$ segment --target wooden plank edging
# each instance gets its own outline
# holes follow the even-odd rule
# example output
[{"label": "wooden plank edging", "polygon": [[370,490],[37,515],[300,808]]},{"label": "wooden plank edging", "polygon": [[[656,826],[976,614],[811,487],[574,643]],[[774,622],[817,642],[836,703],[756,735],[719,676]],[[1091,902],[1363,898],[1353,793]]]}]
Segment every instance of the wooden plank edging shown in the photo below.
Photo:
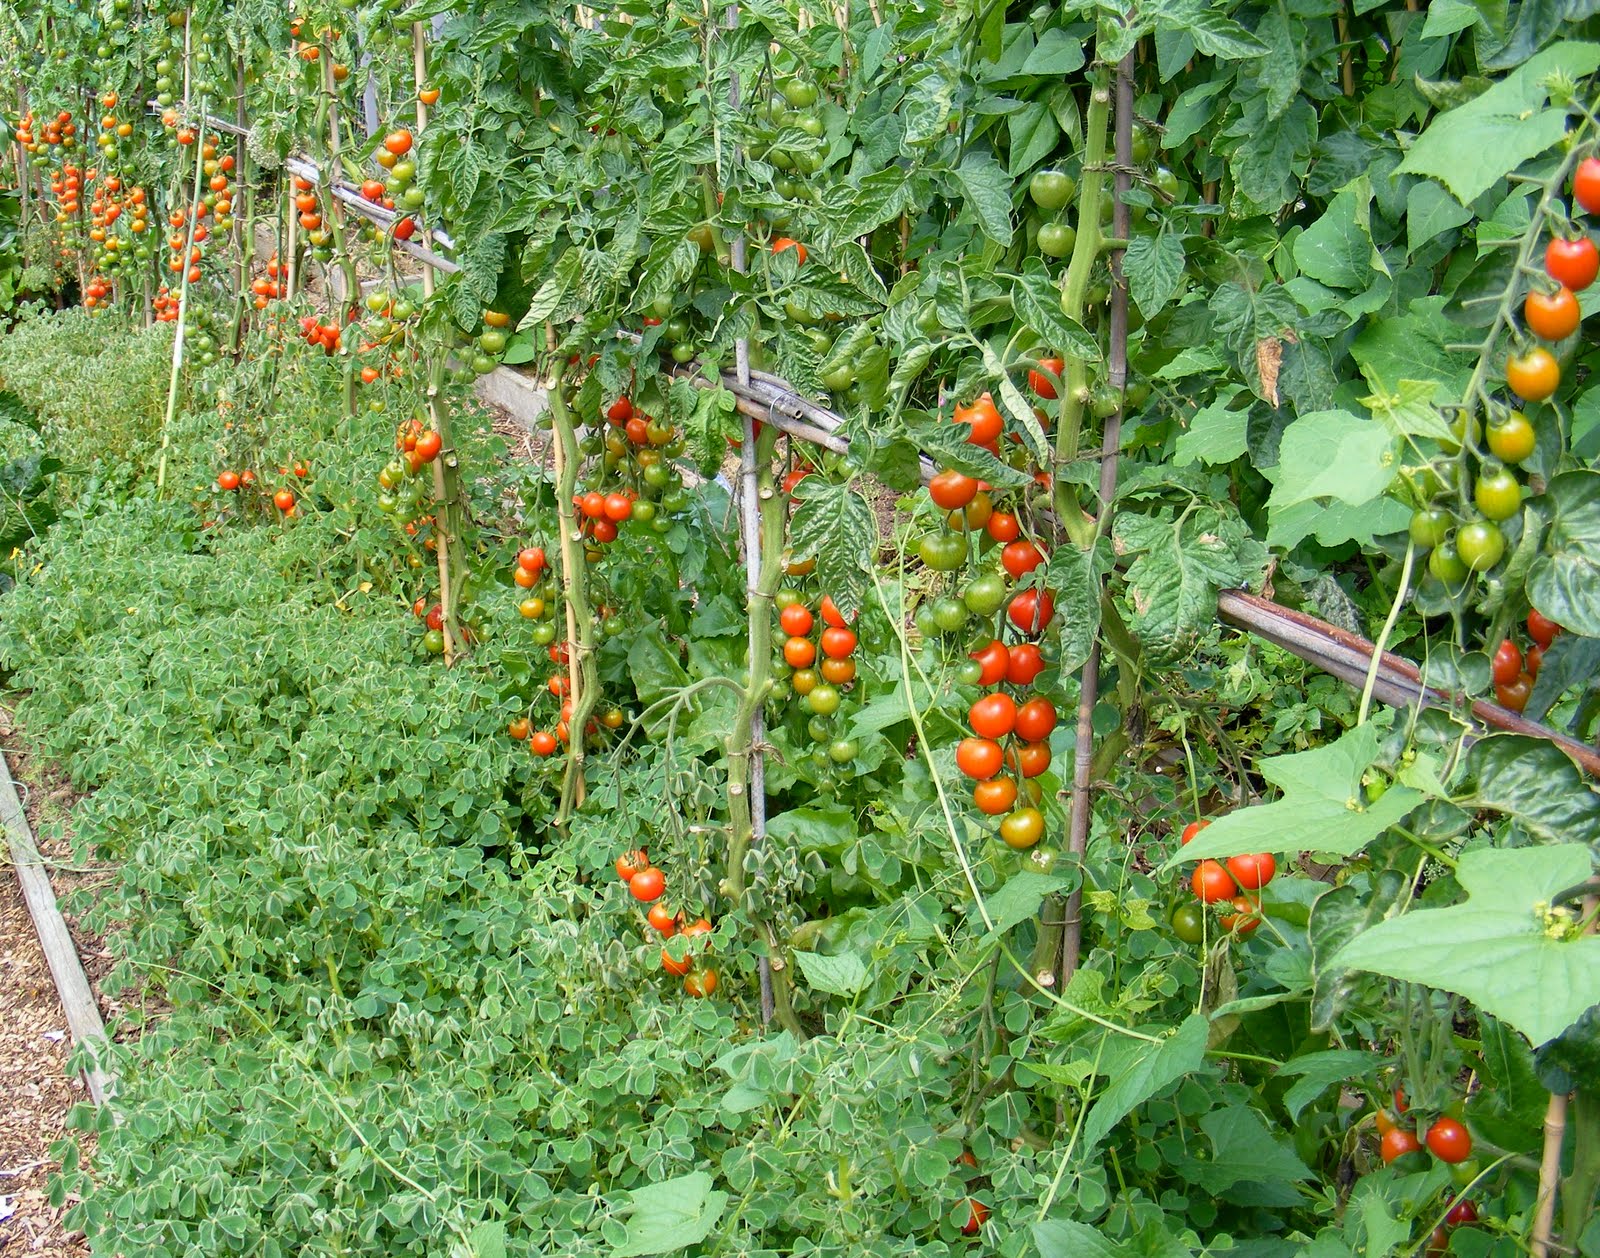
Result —
[{"label": "wooden plank edging", "polygon": [[[76,1047],[88,1046],[92,1057],[99,1058],[99,1048],[107,1043],[106,1031],[97,1003],[72,938],[64,920],[4,756],[0,752],[0,821],[4,826],[17,875]],[[115,1078],[95,1063],[85,1070],[84,1075],[92,1100],[100,1107],[115,1094]]]}]

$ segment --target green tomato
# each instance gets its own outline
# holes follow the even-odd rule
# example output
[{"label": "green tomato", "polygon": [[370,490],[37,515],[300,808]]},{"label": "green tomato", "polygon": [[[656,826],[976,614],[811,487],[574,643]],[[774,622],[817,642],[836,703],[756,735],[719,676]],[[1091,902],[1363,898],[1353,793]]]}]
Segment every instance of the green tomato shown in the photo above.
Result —
[{"label": "green tomato", "polygon": [[930,604],[925,603],[919,606],[913,615],[913,624],[919,636],[925,641],[938,637],[941,631]]},{"label": "green tomato", "polygon": [[967,622],[969,616],[968,607],[959,599],[948,597],[942,597],[935,600],[931,609],[934,622],[942,633],[952,633],[961,629]]},{"label": "green tomato", "polygon": [[1023,862],[1024,868],[1028,871],[1048,876],[1054,871],[1060,858],[1060,851],[1051,845],[1041,843],[1025,851]]},{"label": "green tomato", "polygon": [[816,103],[820,95],[819,90],[815,84],[799,79],[790,79],[782,87],[783,97],[790,106],[799,109],[808,108]]},{"label": "green tomato", "polygon": [[492,355],[503,352],[507,343],[507,337],[504,331],[496,328],[488,328],[477,337],[479,347],[484,353]]},{"label": "green tomato", "polygon": [[925,566],[934,571],[952,571],[962,566],[968,555],[968,544],[965,535],[953,531],[943,530],[926,534],[918,542],[918,555]]},{"label": "green tomato", "polygon": [[975,686],[980,684],[982,676],[982,665],[977,661],[969,658],[962,661],[956,670],[956,676],[959,683],[968,686]]},{"label": "green tomato", "polygon": [[1072,176],[1056,170],[1040,170],[1031,177],[1028,189],[1029,196],[1040,209],[1053,212],[1063,208],[1071,201],[1076,190],[1076,183]]},{"label": "green tomato", "polygon": [[1076,230],[1066,223],[1046,223],[1039,228],[1037,241],[1040,252],[1052,257],[1060,258],[1070,255],[1073,251],[1076,239]]},{"label": "green tomato", "polygon": [[812,741],[821,743],[831,741],[833,737],[833,728],[831,720],[821,716],[812,716],[807,724],[807,732]]},{"label": "green tomato", "polygon": [[860,747],[855,739],[840,738],[832,741],[827,750],[828,758],[836,764],[845,764],[855,760]]},{"label": "green tomato", "polygon": [[1205,913],[1198,904],[1190,902],[1177,905],[1170,915],[1169,922],[1175,936],[1184,943],[1192,945],[1200,943],[1205,937]]},{"label": "green tomato", "polygon": [[1503,412],[1491,419],[1487,431],[1487,443],[1491,452],[1505,464],[1519,464],[1532,454],[1536,445],[1536,435],[1532,424],[1521,411]]},{"label": "green tomato", "polygon": [[1521,510],[1521,487],[1515,476],[1505,467],[1487,469],[1480,474],[1474,486],[1474,501],[1478,508],[1489,521],[1498,521],[1509,519]]},{"label": "green tomato", "polygon": [[1460,558],[1471,571],[1481,573],[1493,568],[1503,556],[1505,549],[1504,537],[1496,523],[1487,520],[1470,522],[1459,530],[1456,537],[1456,548]]},{"label": "green tomato", "polygon": [[1446,540],[1435,547],[1429,556],[1428,565],[1429,572],[1438,580],[1446,586],[1457,586],[1466,579],[1469,571],[1458,552],[1454,540]]},{"label": "green tomato", "polygon": [[839,692],[834,686],[824,683],[814,687],[805,699],[808,710],[818,716],[830,716],[838,710],[841,700]]},{"label": "green tomato", "polygon": [[841,393],[847,391],[856,380],[856,374],[853,368],[847,363],[842,363],[823,373],[820,378],[824,386],[832,392]]},{"label": "green tomato", "polygon": [[997,573],[987,573],[974,578],[962,593],[962,599],[967,609],[976,615],[987,617],[996,613],[1006,600],[1008,589],[1005,579]]},{"label": "green tomato", "polygon": [[1450,530],[1454,523],[1453,517],[1446,511],[1436,508],[1417,510],[1411,518],[1408,531],[1410,539],[1419,551],[1429,551],[1441,545],[1448,538]]},{"label": "green tomato", "polygon": [[670,355],[676,363],[685,364],[691,361],[696,357],[697,349],[692,343],[685,342],[673,345]]},{"label": "green tomato", "polygon": [[426,652],[433,655],[439,655],[443,653],[445,644],[443,632],[439,630],[430,629],[423,635],[423,647]]}]

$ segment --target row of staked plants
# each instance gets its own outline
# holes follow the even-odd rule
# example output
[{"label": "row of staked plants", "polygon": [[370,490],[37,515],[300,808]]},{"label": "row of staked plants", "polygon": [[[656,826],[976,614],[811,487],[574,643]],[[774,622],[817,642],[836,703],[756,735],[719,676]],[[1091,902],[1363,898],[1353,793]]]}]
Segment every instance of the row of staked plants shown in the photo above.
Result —
[{"label": "row of staked plants", "polygon": [[[80,788],[73,840],[116,872],[84,910],[118,957],[109,987],[134,994],[110,1055],[120,1083],[88,1159],[66,1141],[53,1191],[98,1254],[799,1255],[1600,1254],[1600,945],[1595,932],[1600,801],[1579,763],[1536,728],[1484,736],[1468,698],[1593,743],[1600,716],[1600,397],[1585,319],[1600,292],[1600,27],[1584,5],[1373,2],[741,5],[516,3],[50,0],[0,13],[0,56],[24,89],[4,124],[22,255],[72,310],[29,309],[0,340],[1,681],[31,744]],[[1383,643],[1461,703],[1401,711],[1217,620],[1218,593],[1241,587]],[[525,366],[548,390],[545,429],[508,445],[470,389],[499,365]],[[762,390],[843,417],[820,447],[763,422]]]}]

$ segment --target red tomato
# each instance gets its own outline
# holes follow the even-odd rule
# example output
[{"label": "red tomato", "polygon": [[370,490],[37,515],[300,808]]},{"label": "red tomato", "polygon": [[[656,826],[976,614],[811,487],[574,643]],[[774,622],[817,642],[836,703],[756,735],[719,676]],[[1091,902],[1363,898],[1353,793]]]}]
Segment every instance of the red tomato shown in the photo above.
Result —
[{"label": "red tomato", "polygon": [[1054,607],[1050,593],[1027,588],[1014,596],[1008,608],[1008,616],[1013,624],[1024,633],[1035,635],[1041,633],[1053,617]]},{"label": "red tomato", "polygon": [[1585,236],[1575,239],[1553,238],[1546,247],[1545,268],[1548,274],[1575,293],[1589,286],[1600,272],[1600,251],[1592,240]]},{"label": "red tomato", "polygon": [[1202,830],[1211,824],[1211,820],[1202,818],[1192,821],[1185,826],[1181,834],[1180,845],[1186,845]]},{"label": "red tomato", "polygon": [[1227,870],[1242,889],[1257,890],[1267,885],[1275,875],[1276,869],[1275,857],[1266,853],[1233,856],[1226,860]]},{"label": "red tomato", "polygon": [[620,879],[629,883],[634,875],[643,871],[650,867],[646,850],[641,848],[626,852],[615,860],[614,867]]},{"label": "red tomato", "polygon": [[547,562],[543,547],[527,547],[519,551],[517,561],[519,566],[530,573],[537,574],[543,570]]},{"label": "red tomato", "polygon": [[1584,159],[1578,164],[1573,177],[1573,197],[1585,211],[1591,214],[1600,213],[1600,158],[1591,156]]},{"label": "red tomato", "polygon": [[1397,1126],[1383,1135],[1380,1144],[1380,1153],[1386,1165],[1407,1154],[1419,1151],[1422,1146],[1413,1132]]},{"label": "red tomato", "polygon": [[1246,896],[1238,896],[1233,899],[1234,912],[1219,916],[1219,923],[1223,930],[1242,937],[1254,932],[1261,924],[1260,904]]},{"label": "red tomato", "polygon": [[956,405],[954,412],[954,422],[968,425],[971,430],[967,439],[971,444],[987,445],[997,440],[1003,430],[1003,419],[990,394],[986,392],[976,401],[966,406]]},{"label": "red tomato", "polygon": [[987,781],[978,782],[974,787],[973,798],[975,806],[986,815],[994,816],[1010,811],[1016,801],[1018,792],[1016,785],[1009,777],[1000,776]]},{"label": "red tomato", "polygon": [[1009,647],[1006,679],[1010,684],[1022,686],[1029,685],[1045,670],[1045,665],[1040,647],[1032,643],[1020,643]]},{"label": "red tomato", "polygon": [[665,884],[664,875],[661,870],[652,866],[633,875],[629,882],[629,891],[637,901],[646,903],[653,902],[664,893]]},{"label": "red tomato", "polygon": [[1032,369],[1028,370],[1028,380],[1030,388],[1042,398],[1054,399],[1058,397],[1056,380],[1052,380],[1045,372],[1052,373],[1058,380],[1062,377],[1065,365],[1063,359],[1056,357],[1047,357],[1038,359],[1039,370]]},{"label": "red tomato", "polygon": [[784,608],[780,614],[780,626],[788,636],[805,636],[809,634],[814,624],[814,616],[807,608],[797,603]]},{"label": "red tomato", "polygon": [[816,658],[816,647],[808,638],[793,636],[785,642],[783,650],[785,661],[791,668],[798,669],[809,668]]},{"label": "red tomato", "polygon": [[821,601],[819,610],[824,623],[829,626],[840,628],[848,626],[847,620],[829,595],[824,595]]},{"label": "red tomato", "polygon": [[632,502],[627,495],[620,493],[613,493],[605,496],[604,503],[604,511],[606,519],[614,523],[619,523],[626,520],[631,516],[632,508]]},{"label": "red tomato", "polygon": [[658,901],[652,904],[647,914],[647,919],[651,927],[664,937],[669,937],[677,931],[677,918],[673,911]]},{"label": "red tomato", "polygon": [[1003,544],[1014,542],[1020,535],[1020,524],[1015,514],[1002,511],[993,511],[985,527],[986,531],[993,541]]},{"label": "red tomato", "polygon": [[1497,684],[1503,685],[1512,683],[1523,670],[1523,658],[1520,650],[1512,640],[1505,639],[1497,649],[1492,659],[1492,679]]},{"label": "red tomato", "polygon": [[1191,878],[1191,888],[1202,903],[1210,904],[1225,899],[1230,899],[1237,895],[1238,890],[1233,878],[1222,864],[1214,860],[1203,860],[1196,868]]},{"label": "red tomato", "polygon": [[423,432],[418,438],[414,449],[424,462],[433,462],[438,456],[442,447],[442,438],[438,432],[431,429]]},{"label": "red tomato", "polygon": [[605,416],[612,424],[625,425],[634,415],[634,409],[630,399],[626,397],[619,397],[606,408]]},{"label": "red tomato", "polygon": [[967,1218],[961,1225],[962,1234],[968,1236],[976,1235],[990,1216],[990,1208],[976,1198],[968,1198],[956,1208],[958,1217],[962,1209],[967,1210]]},{"label": "red tomato", "polygon": [[1446,1116],[1438,1118],[1429,1128],[1426,1135],[1426,1142],[1431,1152],[1442,1161],[1452,1164],[1464,1161],[1471,1156],[1473,1145],[1472,1137],[1464,1125],[1455,1119]]},{"label": "red tomato", "polygon": [[557,739],[547,731],[536,731],[530,739],[530,748],[533,753],[541,757],[547,757],[553,754],[557,748]]},{"label": "red tomato", "polygon": [[857,635],[848,628],[830,626],[825,628],[821,636],[821,646],[824,655],[831,659],[843,659],[849,657],[854,651],[857,645]]},{"label": "red tomato", "polygon": [[1038,742],[1046,740],[1057,724],[1057,713],[1053,704],[1046,698],[1036,697],[1024,703],[1016,712],[1014,727],[1017,737],[1027,742]]},{"label": "red tomato", "polygon": [[978,662],[982,670],[978,684],[986,687],[996,685],[1006,679],[1010,658],[1009,653],[1003,643],[994,640],[984,647],[970,653],[970,657]]},{"label": "red tomato", "polygon": [[292,490],[286,489],[280,489],[274,495],[274,504],[280,511],[287,512],[291,511],[295,505],[295,496]]},{"label": "red tomato", "polygon": [[804,245],[788,237],[779,237],[772,241],[771,250],[774,256],[786,250],[795,249],[799,263],[803,266],[808,257],[808,251]]},{"label": "red tomato", "polygon": [[1534,334],[1548,341],[1561,341],[1576,331],[1581,321],[1581,312],[1577,298],[1569,288],[1561,286],[1553,293],[1546,293],[1536,289],[1528,292],[1524,306],[1524,321]]},{"label": "red tomato", "polygon": [[1561,632],[1561,627],[1555,622],[1546,617],[1536,609],[1530,609],[1526,619],[1526,625],[1530,638],[1541,647],[1548,648],[1553,641],[1555,636]]},{"label": "red tomato", "polygon": [[241,483],[241,479],[238,473],[230,470],[221,472],[217,478],[218,487],[225,491],[234,491],[238,489]]},{"label": "red tomato", "polygon": [[1044,742],[1032,742],[1024,745],[1016,750],[1015,754],[1018,770],[1024,779],[1030,779],[1039,776],[1050,767],[1052,755],[1049,745]]},{"label": "red tomato", "polygon": [[998,739],[1012,732],[1016,722],[1017,706],[1010,696],[1002,692],[989,694],[976,701],[969,711],[969,723],[975,734],[983,738]]},{"label": "red tomato", "polygon": [[988,738],[966,737],[961,740],[956,749],[956,764],[963,774],[976,780],[987,780],[1000,772],[1003,760],[1002,750],[998,742]]},{"label": "red tomato", "polygon": [[1033,541],[1024,539],[1011,542],[1002,549],[1002,566],[1013,579],[1019,579],[1027,573],[1032,571],[1045,561],[1045,554]]},{"label": "red tomato", "polygon": [[935,504],[946,511],[964,508],[976,497],[978,490],[978,480],[952,469],[946,469],[934,475],[929,485],[929,494]]}]

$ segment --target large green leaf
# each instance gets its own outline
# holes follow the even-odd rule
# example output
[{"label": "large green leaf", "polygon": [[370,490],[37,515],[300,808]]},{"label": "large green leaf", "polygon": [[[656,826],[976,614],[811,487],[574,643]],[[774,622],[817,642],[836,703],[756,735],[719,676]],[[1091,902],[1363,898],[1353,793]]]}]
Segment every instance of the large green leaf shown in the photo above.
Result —
[{"label": "large green leaf", "polygon": [[1268,503],[1270,543],[1283,544],[1281,517],[1290,509],[1304,503],[1330,499],[1355,507],[1364,506],[1384,492],[1395,478],[1394,438],[1384,424],[1337,409],[1302,416],[1287,428],[1281,438],[1279,467],[1269,475],[1275,483]]},{"label": "large green leaf", "polygon": [[1554,896],[1588,880],[1594,864],[1590,849],[1575,843],[1556,846],[1505,850],[1485,849],[1463,853],[1456,876],[1468,898],[1465,903],[1444,908],[1414,910],[1374,926],[1341,948],[1334,962],[1457,993],[1526,1035],[1536,1046],[1556,1037],[1600,999],[1600,936],[1578,936],[1545,919]]},{"label": "large green leaf", "polygon": [[1220,858],[1252,852],[1286,853],[1313,850],[1344,856],[1353,855],[1426,798],[1409,787],[1393,785],[1377,801],[1367,804],[1360,779],[1377,757],[1380,733],[1371,723],[1353,728],[1331,745],[1259,761],[1261,776],[1284,792],[1279,800],[1236,810],[1218,818],[1166,862],[1163,868],[1206,858]]},{"label": "large green leaf", "polygon": [[983,232],[1002,247],[1010,245],[1014,230],[1010,214],[1010,177],[993,157],[981,152],[968,152],[954,173],[968,206],[972,209]]},{"label": "large green leaf", "polygon": [[1560,474],[1549,483],[1544,496],[1552,506],[1554,517],[1546,538],[1545,549],[1529,570],[1527,588],[1530,601],[1544,614],[1565,627],[1587,637],[1600,637],[1600,471],[1576,470]]},{"label": "large green leaf", "polygon": [[1530,736],[1505,734],[1481,739],[1472,746],[1465,761],[1466,773],[1475,786],[1471,799],[1461,801],[1465,806],[1492,809],[1514,816],[1527,831],[1548,842],[1589,843],[1600,853],[1600,797],[1579,767],[1554,743]]},{"label": "large green leaf", "polygon": [[702,1172],[693,1172],[666,1181],[633,1189],[620,1212],[629,1216],[627,1240],[612,1249],[610,1258],[631,1258],[670,1253],[701,1242],[710,1234],[726,1210],[728,1194],[714,1189],[712,1176]]},{"label": "large green leaf", "polygon": [[851,486],[832,483],[817,475],[801,480],[794,491],[799,503],[791,522],[790,541],[795,561],[816,558],[818,579],[846,615],[854,615],[863,604],[868,575],[876,561],[879,540],[876,520],[869,505]]},{"label": "large green leaf", "polygon": [[1364,891],[1355,885],[1347,884],[1330,889],[1319,896],[1312,907],[1308,929],[1312,958],[1311,1027],[1320,1032],[1328,1030],[1343,1009],[1357,993],[1359,981],[1347,967],[1333,963],[1332,959],[1346,943],[1386,917],[1389,906],[1397,902],[1404,887],[1401,877],[1395,871],[1384,871],[1376,880],[1372,890]]},{"label": "large green leaf", "polygon": [[1208,1023],[1205,1017],[1195,1013],[1156,1044],[1123,1036],[1105,1042],[1096,1070],[1110,1076],[1111,1082],[1097,1098],[1084,1120],[1082,1146],[1085,1155],[1096,1147],[1112,1128],[1137,1106],[1201,1066],[1207,1046]]},{"label": "large green leaf", "polygon": [[1579,81],[1600,67],[1600,44],[1571,41],[1553,46],[1538,54],[1471,101],[1437,116],[1413,143],[1400,166],[1401,172],[1432,176],[1440,180],[1463,205],[1468,205],[1523,163],[1557,144],[1567,132],[1567,110],[1551,106],[1551,75]]}]

